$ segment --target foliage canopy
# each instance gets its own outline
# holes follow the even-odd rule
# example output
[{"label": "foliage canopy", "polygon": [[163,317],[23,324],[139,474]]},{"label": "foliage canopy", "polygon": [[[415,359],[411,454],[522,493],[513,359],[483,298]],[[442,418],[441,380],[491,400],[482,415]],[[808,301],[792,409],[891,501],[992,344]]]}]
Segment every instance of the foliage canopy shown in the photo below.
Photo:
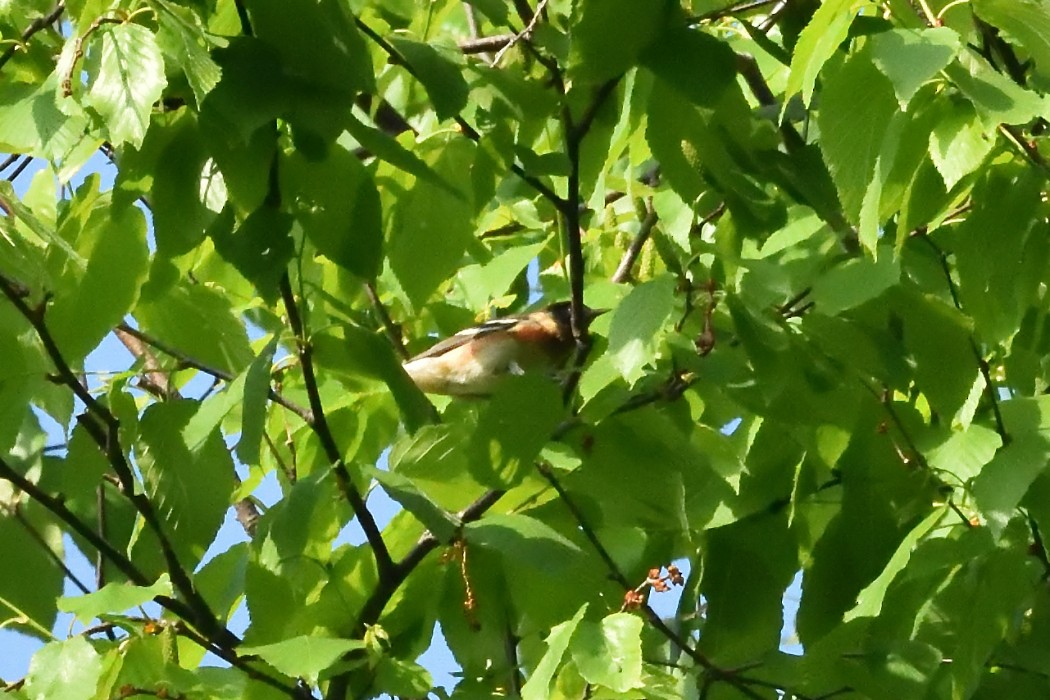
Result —
[{"label": "foliage canopy", "polygon": [[[652,0],[63,0],[0,2],[0,147],[5,153],[0,225],[0,606],[5,624],[46,641],[10,697],[332,698],[440,694],[418,661],[438,624],[462,673],[453,698],[986,698],[1050,696],[1050,565],[1043,535],[1050,526],[1050,277],[1046,143],[1050,65],[1049,0]],[[584,336],[564,390],[542,377],[511,378],[488,402],[425,398],[400,369],[403,358],[485,317],[563,299],[613,309]],[[784,592],[802,571],[796,652],[784,652],[781,637]],[[231,507],[247,535],[205,559]],[[70,546],[99,561],[93,586],[63,566]],[[132,359],[98,372],[96,349],[116,336]],[[79,174],[98,151],[116,167],[112,188]],[[662,618],[646,602],[673,587],[681,593],[675,614]],[[251,494],[275,477],[281,496],[263,507]],[[399,505],[390,521],[376,519],[379,489]],[[54,636],[59,610],[88,627]],[[230,615],[244,604],[252,622],[234,634]],[[84,594],[60,597],[68,576]]]}]

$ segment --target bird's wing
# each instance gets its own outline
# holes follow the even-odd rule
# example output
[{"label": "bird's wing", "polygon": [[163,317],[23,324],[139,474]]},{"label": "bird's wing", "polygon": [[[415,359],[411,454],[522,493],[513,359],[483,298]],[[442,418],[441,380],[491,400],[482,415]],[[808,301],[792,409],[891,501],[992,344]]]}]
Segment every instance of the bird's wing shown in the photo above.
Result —
[{"label": "bird's wing", "polygon": [[493,319],[477,326],[465,329],[450,337],[437,343],[427,350],[411,358],[407,362],[440,356],[476,338],[498,331],[507,329],[517,324],[520,319],[512,317]]}]

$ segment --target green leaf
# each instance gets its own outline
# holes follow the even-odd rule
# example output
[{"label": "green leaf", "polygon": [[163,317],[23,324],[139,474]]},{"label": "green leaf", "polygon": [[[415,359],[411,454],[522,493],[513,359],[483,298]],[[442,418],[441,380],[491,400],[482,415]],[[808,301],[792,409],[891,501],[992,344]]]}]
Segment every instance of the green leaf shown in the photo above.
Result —
[{"label": "green leaf", "polygon": [[[785,95],[791,96],[801,91],[804,104],[809,105],[812,99],[815,82],[821,69],[837,50],[839,46],[846,38],[849,28],[860,9],[871,4],[869,0],[830,0],[821,4],[799,36],[792,57]],[[788,103],[784,100],[785,110]]]},{"label": "green leaf", "polygon": [[211,366],[236,374],[247,367],[254,357],[244,327],[234,314],[230,299],[219,290],[181,280],[178,284],[162,295],[140,301],[133,311],[140,329],[194,358]]},{"label": "green leaf", "polygon": [[517,514],[495,514],[467,524],[464,530],[464,536],[468,543],[500,552],[504,557],[546,574],[555,575],[574,564],[574,558],[582,555],[579,547],[542,521],[525,515]]},{"label": "green leaf", "polygon": [[88,124],[87,116],[69,116],[62,112],[56,104],[57,78],[52,77],[37,86],[9,81],[0,86],[0,148],[9,153],[36,153],[57,161],[65,160],[79,143]]},{"label": "green leaf", "polygon": [[1001,436],[990,428],[975,424],[971,424],[963,430],[952,432],[949,438],[926,453],[927,460],[932,468],[952,474],[959,482],[966,483],[980,472],[983,466],[989,463],[1002,443]]},{"label": "green leaf", "polygon": [[[823,135],[820,146],[836,186],[845,213],[852,222],[859,223],[863,200],[882,150],[887,131],[898,106],[891,84],[875,66],[866,52],[852,55],[840,70],[826,80],[822,94],[818,123]],[[820,9],[830,6],[824,3]]]},{"label": "green leaf", "polygon": [[550,684],[569,646],[571,640],[578,626],[582,620],[588,606],[584,604],[571,619],[552,628],[546,639],[547,648],[543,656],[522,688],[522,700],[547,700],[550,696]]},{"label": "green leaf", "polygon": [[476,309],[486,308],[491,300],[502,296],[522,273],[526,266],[535,259],[547,244],[543,242],[532,245],[515,246],[484,263],[465,266],[460,269],[457,280],[469,306]]},{"label": "green leaf", "polygon": [[[412,304],[417,307],[422,306],[442,281],[452,275],[461,263],[462,256],[472,238],[474,213],[470,203],[449,193],[448,188],[438,187],[427,181],[416,179],[408,188],[397,191],[397,206],[391,211],[387,231],[388,255],[390,266]],[[427,159],[434,171],[447,180],[454,190],[471,192],[470,173],[475,153],[474,147],[466,140],[456,136],[443,142],[442,147],[430,151],[431,157]],[[392,194],[396,191],[387,185]]]},{"label": "green leaf", "polygon": [[247,279],[253,283],[259,293],[266,301],[271,302],[276,298],[278,284],[295,252],[290,232],[293,221],[291,216],[264,203],[247,217],[234,231],[229,231],[222,217],[208,231],[218,253]]},{"label": "green leaf", "polygon": [[881,295],[886,290],[898,283],[900,276],[900,261],[891,254],[883,254],[876,261],[869,258],[854,258],[832,268],[817,279],[813,285],[812,298],[816,312],[830,316],[837,315],[844,311],[858,306]]},{"label": "green leaf", "polygon": [[387,339],[357,326],[347,325],[342,327],[342,337],[326,332],[316,334],[312,340],[318,363],[348,378],[358,379],[362,375],[385,382],[400,410],[407,430],[413,433],[422,425],[433,421],[434,411],[433,407],[404,371]]},{"label": "green leaf", "polygon": [[[669,538],[701,530],[710,525],[722,506],[735,500],[734,491],[724,479],[713,470],[705,453],[692,439],[691,426],[679,426],[668,414],[649,408],[643,408],[625,415],[606,418],[594,427],[581,454],[585,463],[573,473],[573,488],[601,504],[606,525],[625,525],[645,528],[649,533],[660,532]],[[650,472],[638,465],[662,464],[660,479],[654,479]]]},{"label": "green leaf", "polygon": [[1017,615],[1023,614],[1040,574],[1036,563],[1026,549],[1015,548],[1011,549],[996,549],[980,560],[974,570],[968,571],[964,568],[953,582],[957,588],[955,605],[945,605],[953,618],[959,621],[962,628],[955,637],[955,644],[948,648],[946,656],[951,659],[952,696],[956,698],[968,697],[972,694],[990,659],[992,653],[1015,627]]},{"label": "green leaf", "polygon": [[246,464],[257,464],[260,457],[260,445],[263,440],[269,402],[269,391],[271,387],[271,376],[272,360],[278,344],[278,337],[274,336],[247,369],[244,376],[243,399],[241,409],[241,434],[236,449],[237,459]]},{"label": "green leaf", "polygon": [[58,608],[65,612],[74,614],[77,620],[86,625],[94,619],[107,613],[116,614],[135,608],[153,600],[159,596],[173,596],[173,588],[169,577],[166,572],[150,587],[137,586],[127,583],[108,583],[98,591],[75,597],[62,597],[58,599]]},{"label": "green leaf", "polygon": [[449,542],[462,526],[460,519],[442,508],[425,494],[408,478],[396,472],[384,471],[367,465],[363,467],[363,472],[380,483],[388,495],[414,516],[441,542]]},{"label": "green leaf", "polygon": [[362,278],[373,279],[379,272],[382,260],[382,210],[378,191],[370,174],[355,156],[340,146],[332,145],[323,161],[310,162],[297,150],[282,160],[280,170],[282,195],[292,203],[292,212],[308,237],[321,253],[340,266]]},{"label": "green leaf", "polygon": [[1031,224],[1041,205],[1042,177],[1025,167],[1004,165],[989,172],[974,188],[974,210],[956,230],[951,242],[955,251],[959,279],[958,288],[962,306],[972,318],[982,340],[989,342],[1000,342],[1016,331],[1028,307],[1036,298],[1049,253]]},{"label": "green leaf", "polygon": [[881,612],[888,587],[908,564],[917,545],[944,517],[948,510],[946,506],[933,511],[906,535],[886,565],[881,574],[858,594],[856,605],[846,613],[843,621],[847,622],[858,617],[875,617]]},{"label": "green leaf", "polygon": [[482,483],[493,488],[505,489],[517,485],[531,470],[535,459],[564,415],[559,385],[547,377],[532,372],[519,376],[508,376],[501,383],[483,410],[467,450],[470,457],[471,473]]},{"label": "green leaf", "polygon": [[929,151],[934,164],[944,180],[946,189],[950,190],[964,177],[977,169],[983,162],[995,144],[994,134],[990,134],[977,118],[976,111],[969,103],[952,104],[952,108],[937,121],[931,134]]},{"label": "green leaf", "polygon": [[1000,535],[1011,518],[1016,514],[1016,510],[1033,482],[1045,471],[1050,451],[1050,439],[1044,434],[1021,433],[1011,435],[1012,441],[1001,449],[980,471],[973,483],[973,492],[976,503],[988,525],[996,536]]},{"label": "green leaf", "polygon": [[1002,30],[1006,35],[1015,40],[1025,49],[1035,63],[1035,70],[1044,79],[1050,76],[1050,5],[1044,0],[973,0],[973,12],[982,20]]},{"label": "green leaf", "polygon": [[[796,538],[789,529],[786,512],[775,515],[744,520],[708,531],[704,547],[703,572],[701,591],[709,607],[701,646],[705,653],[716,658],[723,664],[732,665],[774,650],[780,646],[784,592],[789,586],[799,567]],[[752,478],[756,481],[762,477],[752,469]]]},{"label": "green leaf", "polygon": [[669,276],[663,276],[633,288],[613,312],[610,325],[608,355],[623,377],[632,385],[645,375],[642,370],[656,359],[658,334],[663,329],[673,309],[675,286],[674,279]]},{"label": "green leaf", "polygon": [[934,409],[947,418],[954,418],[963,406],[977,382],[982,381],[970,343],[971,330],[968,319],[952,307],[932,297],[911,293],[895,295],[899,301],[896,307],[903,320],[905,345],[915,359],[915,379]]},{"label": "green leaf", "polygon": [[587,682],[621,693],[643,686],[641,636],[644,624],[640,616],[620,612],[607,616],[598,623],[585,620],[581,622],[571,642],[571,653],[580,673]]},{"label": "green leaf", "polygon": [[[56,527],[50,515],[45,516],[35,505],[22,503],[17,506],[5,504],[0,513],[0,556],[6,561],[17,562],[17,575],[4,576],[0,582],[0,624],[44,641],[53,639],[50,632],[55,624],[57,611],[55,601],[63,591],[63,573],[48,550],[56,557],[63,557],[62,531]],[[0,488],[6,501],[10,497],[7,483],[2,481]],[[13,507],[18,507],[18,516],[11,513]]]},{"label": "green leaf", "polygon": [[1043,113],[1046,109],[1045,100],[1035,93],[1020,86],[994,69],[983,59],[970,52],[962,52],[957,60],[944,69],[948,77],[975,106],[987,127],[993,128],[1001,124],[1022,124]]},{"label": "green leaf", "polygon": [[139,150],[127,149],[122,159],[117,182],[117,191],[127,195],[127,204],[139,196],[147,196],[152,214],[157,251],[164,256],[174,256],[189,252],[203,240],[207,226],[215,216],[200,196],[208,153],[201,140],[202,135],[193,113],[184,109],[172,114],[159,115],[153,122]]},{"label": "green leaf", "polygon": [[238,649],[239,654],[259,657],[281,672],[292,677],[302,677],[312,684],[316,683],[324,671],[333,665],[348,652],[366,648],[365,642],[353,639],[343,639],[312,635],[292,637],[275,643],[255,646],[243,646]]},{"label": "green leaf", "polygon": [[[213,430],[202,444],[192,449],[185,443],[184,432],[198,410],[198,402],[190,400],[176,400],[151,405],[142,415],[139,428],[142,446],[136,449],[136,460],[141,469],[147,493],[169,529],[180,560],[192,571],[212,541],[222,523],[234,489],[234,466],[221,435]],[[156,552],[140,551],[143,556],[159,556]]]},{"label": "green leaf", "polygon": [[669,2],[636,3],[631,0],[583,0],[578,6],[576,19],[571,28],[570,75],[588,81],[597,82],[617,77],[633,66],[646,46],[656,37],[666,21],[671,6]]},{"label": "green leaf", "polygon": [[218,83],[221,77],[221,70],[209,53],[211,40],[199,17],[192,9],[179,6],[168,0],[156,0],[162,11],[158,13],[159,29],[157,37],[158,43],[171,62],[181,67],[192,90],[198,107],[202,104],[206,96]]},{"label": "green leaf", "polygon": [[428,696],[433,685],[433,681],[429,672],[417,663],[406,661],[388,656],[383,656],[376,667],[375,688],[396,697],[419,697]]},{"label": "green leaf", "polygon": [[141,211],[134,207],[94,208],[77,238],[76,246],[89,262],[83,271],[69,265],[47,313],[47,323],[67,361],[78,363],[116,326],[133,307],[146,276],[148,255],[146,240],[146,223]]},{"label": "green leaf", "polygon": [[371,56],[348,7],[336,0],[289,0],[276,3],[252,3],[247,7],[255,35],[275,49],[279,53],[283,70],[289,74],[350,97],[360,91],[372,92],[374,88],[374,74]]},{"label": "green leaf", "polygon": [[350,113],[345,126],[349,135],[371,154],[394,167],[440,188],[446,189],[450,195],[462,197],[461,193],[452,187],[448,181],[432,169],[425,161],[403,145],[396,139],[379,129],[370,126],[358,120],[354,115]]},{"label": "green leaf", "polygon": [[154,33],[145,27],[128,22],[101,29],[101,49],[98,74],[84,100],[104,118],[111,143],[116,146],[128,141],[137,148],[142,142],[148,127],[153,106],[160,98],[167,81],[164,74],[164,61]]},{"label": "green leaf", "polygon": [[388,38],[390,43],[403,55],[407,63],[426,90],[438,119],[443,120],[451,118],[459,114],[467,104],[469,88],[462,74],[462,53],[445,48],[395,35]]},{"label": "green leaf", "polygon": [[903,109],[922,85],[943,70],[960,50],[960,38],[956,31],[946,26],[923,30],[895,29],[877,34],[872,37],[872,57],[875,64],[893,84],[895,93]]},{"label": "green leaf", "polygon": [[64,641],[49,644],[33,655],[26,680],[25,689],[30,698],[51,700],[82,700],[95,697],[95,692],[103,675],[104,659],[83,636],[76,636]]}]

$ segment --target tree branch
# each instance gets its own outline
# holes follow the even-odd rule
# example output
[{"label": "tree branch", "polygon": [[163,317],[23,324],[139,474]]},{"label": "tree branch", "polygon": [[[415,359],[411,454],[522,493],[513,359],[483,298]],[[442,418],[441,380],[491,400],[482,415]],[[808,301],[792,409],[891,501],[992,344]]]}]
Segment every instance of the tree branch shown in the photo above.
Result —
[{"label": "tree branch", "polygon": [[319,439],[327,457],[330,462],[340,490],[351,506],[373,551],[381,581],[390,579],[396,575],[395,567],[377,524],[360,492],[355,485],[343,460],[341,451],[327,422],[320,396],[316,375],[312,359],[312,348],[299,311],[287,272],[281,279],[280,288],[289,324],[296,339],[298,355],[302,369],[304,382],[309,399],[312,418],[310,424]]},{"label": "tree branch", "polygon": [[401,330],[394,322],[380,299],[374,283],[366,282],[364,286],[374,312],[379,320],[393,348],[402,361],[409,359],[409,354],[405,347]]},{"label": "tree branch", "polygon": [[[359,18],[355,16],[355,23],[361,31],[375,43],[397,64],[402,66],[413,77],[422,82],[417,71],[403,55],[373,29]],[[561,211],[567,203],[539,179],[529,174],[517,163],[511,162],[506,165],[510,170]],[[477,143],[481,141],[481,136],[461,115],[456,115],[453,119],[464,136]]]},{"label": "tree branch", "polygon": [[624,283],[631,279],[634,265],[650,236],[653,229],[659,218],[653,206],[651,196],[646,203],[646,215],[642,221],[638,232],[632,241],[611,279],[615,283]]},{"label": "tree branch", "polygon": [[[121,323],[116,329],[119,338],[122,332],[143,342],[178,361],[183,366],[197,370],[228,383],[237,378],[232,373],[206,364],[176,349],[160,340],[125,323]],[[268,390],[268,395],[271,400],[294,413],[306,423],[312,423],[312,415],[309,409],[302,407],[288,399],[270,386]]]},{"label": "tree branch", "polygon": [[[160,365],[151,348],[142,337],[119,326],[113,331],[131,354],[144,363],[145,375],[139,382],[146,389],[162,400],[179,397],[179,391],[172,386],[168,374],[161,370]],[[236,518],[248,536],[253,536],[260,514],[254,502],[249,498],[242,498],[234,504]],[[99,500],[100,529],[102,527],[102,520],[104,513],[104,501]],[[233,474],[235,482],[240,485],[240,479],[234,469]]]},{"label": "tree branch", "polygon": [[17,51],[24,44],[35,34],[53,24],[60,18],[64,11],[65,7],[64,0],[60,0],[52,11],[46,15],[35,20],[22,32],[19,43],[14,44],[4,51],[0,56],[0,70],[12,58]]},{"label": "tree branch", "polygon": [[88,413],[79,417],[79,421],[106,457],[117,477],[122,494],[129,500],[157,539],[176,590],[183,596],[188,606],[186,619],[191,621],[203,631],[208,638],[223,646],[234,647],[240,641],[213,614],[205,601],[196,590],[188,573],[180,562],[152,503],[145,494],[136,492],[134,475],[119,441],[119,421],[108,408],[92,396],[67,363],[45,323],[46,300],[34,308],[26,303],[27,290],[0,274],[0,290],[32,326],[57,372],[59,382],[69,388],[85,405]]},{"label": "tree branch", "polygon": [[[757,683],[752,679],[740,677],[736,672],[718,667],[671,628],[662,619],[646,602],[638,607],[651,625],[711,676],[717,680],[729,683],[746,696],[761,700],[761,696],[746,686]],[[555,491],[572,516],[584,537],[588,540],[608,570],[610,577],[622,587],[625,593],[632,592],[636,589],[621,571],[609,552],[601,542],[596,533],[586,521],[582,512],[554,474],[550,467],[543,463],[536,463],[539,472]]]}]

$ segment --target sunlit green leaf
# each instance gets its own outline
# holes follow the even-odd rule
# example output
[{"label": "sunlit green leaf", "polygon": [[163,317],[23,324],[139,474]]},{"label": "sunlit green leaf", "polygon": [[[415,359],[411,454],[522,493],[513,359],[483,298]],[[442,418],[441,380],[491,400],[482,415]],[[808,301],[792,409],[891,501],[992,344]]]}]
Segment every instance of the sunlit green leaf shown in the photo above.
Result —
[{"label": "sunlit green leaf", "polygon": [[92,84],[86,99],[88,103],[106,119],[110,140],[115,146],[128,141],[136,147],[141,144],[149,124],[151,110],[159,98],[166,83],[163,58],[154,33],[145,27],[129,22],[125,22],[101,30],[101,52],[99,72]]},{"label": "sunlit green leaf", "polygon": [[88,624],[93,619],[105,613],[120,613],[137,607],[151,601],[158,596],[171,596],[173,591],[170,579],[165,573],[152,586],[146,587],[122,583],[111,583],[96,592],[76,597],[63,597],[58,600],[59,609],[65,612],[73,613],[81,623]]}]

